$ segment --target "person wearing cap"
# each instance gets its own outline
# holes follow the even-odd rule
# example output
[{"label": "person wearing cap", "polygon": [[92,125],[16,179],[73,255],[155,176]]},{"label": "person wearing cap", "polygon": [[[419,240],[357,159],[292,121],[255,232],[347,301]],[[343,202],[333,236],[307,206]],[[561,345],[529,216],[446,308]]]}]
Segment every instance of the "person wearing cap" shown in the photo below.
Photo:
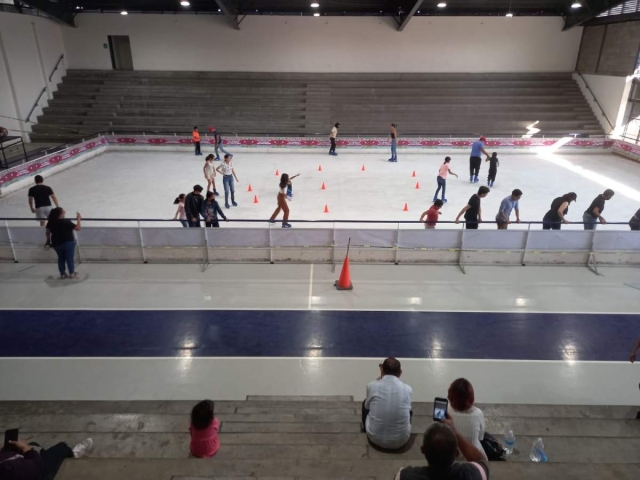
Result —
[{"label": "person wearing cap", "polygon": [[482,136],[478,141],[472,143],[472,146],[470,160],[470,183],[476,183],[480,180],[478,178],[481,164],[482,162],[481,154],[485,155],[487,160],[489,160],[490,156],[484,148],[487,141],[486,137]]},{"label": "person wearing cap", "polygon": [[562,223],[568,224],[572,223],[565,218],[568,213],[568,207],[572,201],[577,201],[577,194],[573,192],[570,192],[562,196],[555,198],[552,202],[550,209],[545,215],[543,219],[543,230],[560,230]]},{"label": "person wearing cap", "polygon": [[329,155],[337,156],[336,149],[336,140],[340,123],[335,123],[333,127],[330,132],[330,140],[331,146],[329,151]]},{"label": "person wearing cap", "polygon": [[606,224],[606,220],[601,216],[605,206],[605,202],[609,200],[614,196],[615,192],[608,188],[604,193],[597,196],[583,215],[584,230],[595,230],[597,226],[598,220],[602,225]]},{"label": "person wearing cap", "polygon": [[390,139],[391,137],[391,158],[387,161],[392,162],[397,162],[397,143],[398,137],[397,130],[397,126],[394,122],[391,125]]}]

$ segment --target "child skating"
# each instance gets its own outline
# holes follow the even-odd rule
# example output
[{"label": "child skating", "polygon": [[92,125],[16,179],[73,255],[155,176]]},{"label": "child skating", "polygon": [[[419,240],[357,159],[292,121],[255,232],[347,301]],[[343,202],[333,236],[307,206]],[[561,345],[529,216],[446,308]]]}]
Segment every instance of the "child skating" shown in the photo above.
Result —
[{"label": "child skating", "polygon": [[216,171],[214,163],[215,158],[213,154],[209,154],[206,159],[203,169],[204,176],[207,181],[207,186],[206,191],[213,191],[215,195],[219,195],[216,189],[215,181]]},{"label": "child skating", "polygon": [[499,161],[497,157],[497,152],[493,152],[491,157],[486,159],[486,162],[490,162],[489,172],[488,174],[487,185],[492,188],[497,174],[497,170],[499,166]]},{"label": "child skating", "polygon": [[451,158],[447,156],[445,159],[443,164],[439,167],[439,171],[437,179],[437,184],[438,186],[433,199],[434,203],[437,200],[438,194],[442,189],[442,194],[441,198],[443,203],[447,203],[447,199],[445,197],[446,185],[446,181],[448,174],[454,175],[458,179],[458,175],[451,171],[449,166],[451,161]]},{"label": "child skating", "polygon": [[[441,213],[440,210],[443,205],[443,200],[436,199],[431,207],[420,216],[420,222],[424,222],[426,229],[435,229],[438,220]],[[426,216],[426,222],[424,220]]]},{"label": "child skating", "polygon": [[192,134],[192,138],[195,149],[195,155],[198,156],[202,155],[201,151],[200,136],[197,126],[194,126]]}]

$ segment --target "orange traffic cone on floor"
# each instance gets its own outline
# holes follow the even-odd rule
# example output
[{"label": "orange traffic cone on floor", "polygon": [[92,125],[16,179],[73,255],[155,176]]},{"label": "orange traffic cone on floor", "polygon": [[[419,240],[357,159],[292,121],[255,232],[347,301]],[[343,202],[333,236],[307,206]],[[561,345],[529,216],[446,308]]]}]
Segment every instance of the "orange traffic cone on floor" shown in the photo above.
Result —
[{"label": "orange traffic cone on floor", "polygon": [[326,190],[326,186],[324,182],[323,181],[321,188],[321,190]]},{"label": "orange traffic cone on floor", "polygon": [[322,171],[322,167],[320,164],[318,167],[318,171]]},{"label": "orange traffic cone on floor", "polygon": [[407,212],[405,211],[409,211],[408,207],[408,203],[405,203],[403,210],[403,211]]},{"label": "orange traffic cone on floor", "polygon": [[348,256],[346,256],[343,265],[341,273],[339,279],[335,282],[334,286],[339,290],[353,290],[353,285],[351,281],[350,274],[350,269]]},{"label": "orange traffic cone on floor", "polygon": [[259,203],[258,197],[256,196],[254,196],[254,200],[253,203],[255,204]]},{"label": "orange traffic cone on floor", "polygon": [[412,177],[416,177],[416,174],[415,169],[412,174]]},{"label": "orange traffic cone on floor", "polygon": [[361,170],[364,171],[365,171],[365,166],[363,163]]},{"label": "orange traffic cone on floor", "polygon": [[325,213],[329,213],[328,205],[326,204],[325,203],[324,212]]},{"label": "orange traffic cone on floor", "polygon": [[247,191],[250,192],[254,191],[253,190],[251,184],[249,184],[248,189]]},{"label": "orange traffic cone on floor", "polygon": [[275,175],[276,176],[280,175],[278,168],[277,170],[276,168]]},{"label": "orange traffic cone on floor", "polygon": [[417,182],[415,188],[416,189],[420,189],[420,185],[419,182]]}]

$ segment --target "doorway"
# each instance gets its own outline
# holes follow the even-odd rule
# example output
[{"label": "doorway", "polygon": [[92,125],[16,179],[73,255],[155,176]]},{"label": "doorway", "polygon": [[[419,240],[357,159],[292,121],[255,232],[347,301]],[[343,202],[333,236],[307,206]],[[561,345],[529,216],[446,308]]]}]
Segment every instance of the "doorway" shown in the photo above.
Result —
[{"label": "doorway", "polygon": [[133,63],[130,42],[129,36],[108,36],[108,40],[112,65],[113,70],[133,70]]}]

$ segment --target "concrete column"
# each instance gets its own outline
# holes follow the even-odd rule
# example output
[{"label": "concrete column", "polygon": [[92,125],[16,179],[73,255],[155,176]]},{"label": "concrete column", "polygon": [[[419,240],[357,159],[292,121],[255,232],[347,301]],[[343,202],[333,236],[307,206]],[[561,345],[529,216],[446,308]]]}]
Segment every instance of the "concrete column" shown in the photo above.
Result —
[{"label": "concrete column", "polygon": [[23,120],[23,115],[20,111],[19,103],[9,62],[1,31],[0,33],[0,56],[5,67],[12,96],[13,104],[14,104],[15,116],[18,122],[18,128],[22,137],[25,142],[31,142],[25,128],[25,124]]}]

